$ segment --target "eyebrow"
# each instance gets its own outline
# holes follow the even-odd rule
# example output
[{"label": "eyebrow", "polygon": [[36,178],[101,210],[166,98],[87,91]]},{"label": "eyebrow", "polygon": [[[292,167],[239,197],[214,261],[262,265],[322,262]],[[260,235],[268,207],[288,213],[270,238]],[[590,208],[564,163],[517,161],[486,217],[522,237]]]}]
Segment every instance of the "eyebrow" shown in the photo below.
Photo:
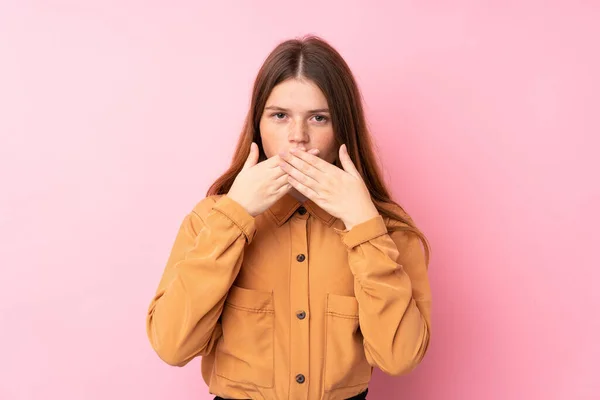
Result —
[{"label": "eyebrow", "polygon": [[[268,106],[264,108],[267,109],[274,110],[285,111],[287,112],[291,110],[282,107],[276,106]],[[307,113],[316,113],[323,112],[330,113],[329,109],[327,108],[320,108],[322,109],[318,109],[308,110]]]}]

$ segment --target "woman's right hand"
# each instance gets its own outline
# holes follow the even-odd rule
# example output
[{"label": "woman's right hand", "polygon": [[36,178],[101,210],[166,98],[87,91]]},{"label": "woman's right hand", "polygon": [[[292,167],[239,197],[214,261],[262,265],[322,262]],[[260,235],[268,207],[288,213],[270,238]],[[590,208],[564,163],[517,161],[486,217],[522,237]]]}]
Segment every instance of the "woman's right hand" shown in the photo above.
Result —
[{"label": "woman's right hand", "polygon": [[[255,216],[260,214],[269,208],[282,197],[291,190],[292,186],[288,183],[288,176],[279,165],[281,159],[278,154],[264,161],[257,163],[259,156],[258,146],[253,142],[251,145],[250,153],[242,169],[235,179],[227,195],[247,210],[250,215]],[[320,151],[312,148],[309,152],[315,155]]]}]

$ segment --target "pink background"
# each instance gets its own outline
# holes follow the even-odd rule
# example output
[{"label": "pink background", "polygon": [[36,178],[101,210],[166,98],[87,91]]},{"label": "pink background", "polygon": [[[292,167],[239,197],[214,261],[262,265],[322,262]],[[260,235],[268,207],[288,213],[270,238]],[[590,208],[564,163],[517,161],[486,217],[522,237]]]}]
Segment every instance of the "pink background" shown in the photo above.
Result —
[{"label": "pink background", "polygon": [[599,399],[600,344],[599,243],[600,101],[600,6],[598,2],[546,1],[363,2],[284,2],[99,1],[2,1],[0,15],[0,399],[102,400],[107,399],[211,399],[200,377],[199,359],[182,369],[166,366],[152,351],[145,334],[145,315],[181,220],[229,162],[248,104],[252,80],[266,55],[282,39],[313,32],[329,40],[347,60],[361,85],[372,130],[396,196],[429,236],[434,250],[430,268],[434,300],[432,348],[422,365],[411,375],[392,379],[376,373],[369,399]]}]

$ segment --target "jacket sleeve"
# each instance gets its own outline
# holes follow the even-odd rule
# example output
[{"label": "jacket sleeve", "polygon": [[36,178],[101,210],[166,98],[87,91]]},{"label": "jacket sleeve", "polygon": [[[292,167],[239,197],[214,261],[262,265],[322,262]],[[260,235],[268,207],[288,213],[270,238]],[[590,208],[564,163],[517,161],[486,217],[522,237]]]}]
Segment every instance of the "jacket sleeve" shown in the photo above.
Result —
[{"label": "jacket sleeve", "polygon": [[186,216],[179,230],[155,295],[149,307],[146,320],[146,329],[151,345],[162,360],[171,365],[182,366],[186,364],[196,356],[209,354],[222,332],[219,320],[226,296],[238,273],[242,262],[245,246],[250,243],[256,232],[254,218],[240,205],[226,196],[217,199],[208,197],[201,201],[190,214]]},{"label": "jacket sleeve", "polygon": [[399,375],[409,372],[417,366],[423,358],[429,345],[431,328],[431,294],[428,276],[428,268],[420,239],[415,233],[408,231],[396,231],[389,233],[382,216],[379,216],[355,226],[349,231],[337,230],[348,250],[348,259],[351,270],[355,278],[355,296],[359,305],[359,325],[364,338],[364,348],[369,363],[390,375]]}]

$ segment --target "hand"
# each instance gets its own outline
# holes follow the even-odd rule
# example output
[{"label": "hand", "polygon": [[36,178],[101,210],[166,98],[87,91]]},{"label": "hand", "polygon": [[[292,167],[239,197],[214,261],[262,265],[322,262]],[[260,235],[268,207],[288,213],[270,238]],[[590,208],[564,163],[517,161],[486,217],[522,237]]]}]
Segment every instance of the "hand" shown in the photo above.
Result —
[{"label": "hand", "polygon": [[348,230],[358,224],[366,221],[379,215],[366,186],[348,154],[346,146],[342,145],[339,150],[339,156],[343,170],[326,161],[301,150],[291,150],[286,154],[281,154],[280,168],[287,173],[289,183],[297,190],[333,216],[342,220]]},{"label": "hand", "polygon": [[[292,189],[288,181],[286,173],[280,167],[281,158],[277,155],[259,163],[257,163],[259,156],[258,146],[253,142],[250,149],[250,153],[242,169],[235,179],[227,195],[246,209],[250,215],[255,216],[262,213],[270,207]],[[317,154],[318,150],[311,152]]]}]

